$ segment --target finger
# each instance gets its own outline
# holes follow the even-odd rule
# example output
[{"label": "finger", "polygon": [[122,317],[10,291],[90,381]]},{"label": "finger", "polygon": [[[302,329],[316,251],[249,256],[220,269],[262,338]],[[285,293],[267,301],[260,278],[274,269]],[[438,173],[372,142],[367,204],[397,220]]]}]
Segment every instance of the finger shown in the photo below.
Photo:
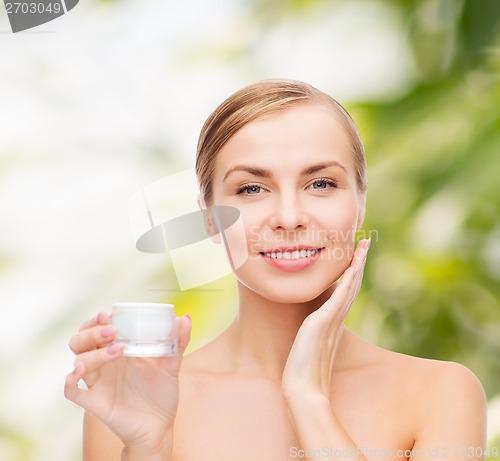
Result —
[{"label": "finger", "polygon": [[183,355],[186,348],[190,340],[191,333],[192,329],[192,321],[190,315],[186,314],[179,319],[178,330],[178,351],[179,355]]},{"label": "finger", "polygon": [[360,248],[360,250],[357,250],[356,260],[352,266],[353,271],[351,279],[349,285],[350,285],[349,294],[349,309],[352,304],[359,293],[361,287],[364,274],[364,268],[366,263],[367,255],[368,250],[370,246],[370,239],[361,242],[364,244]]},{"label": "finger", "polygon": [[356,278],[357,282],[361,282],[365,265],[366,263],[368,251],[371,243],[371,239],[367,239],[362,241],[362,245],[359,250],[357,248],[356,260],[354,266],[357,268],[355,269],[358,274]]},{"label": "finger", "polygon": [[371,239],[366,239],[359,242],[353,255],[350,266],[346,270],[343,275],[342,279],[341,284],[347,283],[352,283],[360,269],[362,269],[366,260],[367,252],[370,246]]},{"label": "finger", "polygon": [[107,344],[108,344],[114,340],[116,336],[116,328],[111,325],[96,325],[96,326],[88,328],[72,336],[69,343],[70,348],[76,355],[102,347]]},{"label": "finger", "polygon": [[370,238],[359,242],[357,246],[350,265],[344,273],[341,282],[334,291],[331,297],[326,301],[324,305],[320,310],[325,312],[329,317],[338,313],[345,318],[358,293],[360,287],[363,274],[363,269],[366,259],[367,252],[370,245]]},{"label": "finger", "polygon": [[87,372],[83,364],[78,364],[72,372],[66,376],[64,390],[64,394],[66,398],[83,408],[87,411],[95,415],[106,413],[109,409],[106,408],[106,402],[96,400],[90,391],[79,388],[78,384],[80,380],[84,379]]},{"label": "finger", "polygon": [[351,259],[350,264],[343,274],[340,283],[340,285],[344,284],[351,283],[353,276],[357,273],[359,269],[359,265],[362,263],[364,258],[366,254],[366,250],[364,249],[365,245],[365,240],[361,240],[357,245]]},{"label": "finger", "polygon": [[71,373],[66,376],[64,390],[64,394],[67,399],[74,402],[78,405],[82,406],[82,395],[84,391],[78,387],[78,383],[82,378],[84,371],[83,365],[77,364]]},{"label": "finger", "polygon": [[85,372],[81,377],[90,389],[95,383],[96,383],[100,372],[103,366],[122,357],[125,346],[125,343],[117,342],[106,347],[80,354],[75,360],[75,370],[82,366]]},{"label": "finger", "polygon": [[367,256],[366,253],[362,261],[355,278],[356,292],[356,296],[359,292],[363,280],[365,267],[366,265]]},{"label": "finger", "polygon": [[80,326],[79,331],[82,331],[89,328],[93,327],[97,325],[105,325],[109,323],[109,317],[107,313],[103,312],[99,312],[96,316],[86,321]]},{"label": "finger", "polygon": [[351,266],[358,265],[358,268],[363,263],[366,258],[367,253],[370,246],[371,240],[372,239],[364,239],[359,242],[356,248],[351,265]]}]

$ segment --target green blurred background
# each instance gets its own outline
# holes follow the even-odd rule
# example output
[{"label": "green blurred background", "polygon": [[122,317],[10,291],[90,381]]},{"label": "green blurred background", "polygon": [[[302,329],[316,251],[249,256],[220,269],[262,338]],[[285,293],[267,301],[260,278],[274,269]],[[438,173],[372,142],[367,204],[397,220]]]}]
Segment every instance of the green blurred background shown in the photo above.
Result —
[{"label": "green blurred background", "polygon": [[489,447],[500,446],[500,95],[500,1],[496,0],[277,0],[184,2],[118,0],[80,4],[66,16],[28,33],[9,35],[6,17],[0,17],[0,128],[0,234],[0,300],[4,317],[0,330],[0,460],[80,460],[81,411],[62,397],[62,383],[74,360],[66,344],[81,322],[120,299],[175,303],[178,316],[189,311],[195,323],[190,351],[208,341],[229,324],[236,307],[235,283],[231,276],[182,292],[167,287],[176,276],[166,256],[137,253],[129,229],[126,200],[141,186],[194,165],[195,140],[205,118],[219,102],[241,86],[261,78],[284,77],[306,80],[333,96],[346,106],[359,126],[366,147],[369,177],[368,207],[364,230],[373,236],[363,287],[347,321],[356,333],[383,347],[416,356],[461,362],[475,372],[486,390],[489,408]]}]

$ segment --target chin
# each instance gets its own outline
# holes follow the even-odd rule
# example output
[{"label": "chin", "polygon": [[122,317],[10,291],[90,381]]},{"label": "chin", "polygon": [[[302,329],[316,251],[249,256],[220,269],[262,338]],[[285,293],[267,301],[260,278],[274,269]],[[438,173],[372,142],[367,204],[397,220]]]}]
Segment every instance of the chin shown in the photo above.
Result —
[{"label": "chin", "polygon": [[281,293],[272,292],[260,293],[264,297],[270,301],[277,303],[286,304],[304,304],[313,301],[322,295],[325,291],[308,294],[302,292],[298,293],[294,293],[290,292],[286,293],[281,292]]},{"label": "chin", "polygon": [[275,277],[263,276],[257,271],[245,270],[243,266],[236,271],[235,274],[239,282],[258,295],[272,302],[287,304],[297,304],[310,302],[322,296],[329,290],[328,297],[331,293],[331,289],[338,280],[348,266],[347,264],[328,273],[323,272],[321,273],[316,272],[305,275],[296,273],[294,274],[284,274]]}]

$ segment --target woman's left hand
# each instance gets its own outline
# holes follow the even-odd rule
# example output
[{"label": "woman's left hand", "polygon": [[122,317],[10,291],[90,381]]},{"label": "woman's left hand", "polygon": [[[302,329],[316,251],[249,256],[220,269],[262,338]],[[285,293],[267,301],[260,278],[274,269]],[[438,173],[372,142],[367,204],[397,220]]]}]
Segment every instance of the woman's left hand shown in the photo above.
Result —
[{"label": "woman's left hand", "polygon": [[293,398],[297,396],[318,395],[329,399],[331,387],[332,373],[344,326],[344,321],[360,289],[367,252],[370,245],[370,240],[362,240],[357,246],[351,263],[344,273],[341,281],[329,299],[318,309],[312,313],[305,319],[298,332],[288,357],[282,379],[282,386],[286,398]]}]

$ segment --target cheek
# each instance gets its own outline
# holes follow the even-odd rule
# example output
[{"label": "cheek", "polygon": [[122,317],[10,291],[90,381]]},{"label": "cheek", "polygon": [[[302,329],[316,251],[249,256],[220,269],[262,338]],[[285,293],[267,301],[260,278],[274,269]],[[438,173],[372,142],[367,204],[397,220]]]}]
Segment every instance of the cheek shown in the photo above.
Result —
[{"label": "cheek", "polygon": [[248,248],[252,252],[257,248],[262,239],[262,227],[266,220],[262,212],[255,212],[257,211],[239,208],[240,215],[237,224],[226,230],[226,239],[227,245],[231,251],[236,253],[242,250],[247,251]]},{"label": "cheek", "polygon": [[235,270],[242,266],[249,258],[247,243],[248,237],[248,231],[245,227],[243,218],[241,217],[235,222],[235,224],[225,230],[224,235],[225,240],[224,244],[228,258],[233,270]]},{"label": "cheek", "polygon": [[321,220],[320,226],[324,231],[326,235],[326,247],[328,251],[324,255],[337,261],[342,261],[351,260],[354,252],[354,245],[357,223],[357,213],[355,204],[354,204],[342,210],[336,209],[336,212]]},{"label": "cheek", "polygon": [[352,259],[354,254],[354,232],[349,232],[349,234],[344,236],[332,235],[328,243],[327,250],[324,254],[324,257],[342,265],[348,265]]}]

